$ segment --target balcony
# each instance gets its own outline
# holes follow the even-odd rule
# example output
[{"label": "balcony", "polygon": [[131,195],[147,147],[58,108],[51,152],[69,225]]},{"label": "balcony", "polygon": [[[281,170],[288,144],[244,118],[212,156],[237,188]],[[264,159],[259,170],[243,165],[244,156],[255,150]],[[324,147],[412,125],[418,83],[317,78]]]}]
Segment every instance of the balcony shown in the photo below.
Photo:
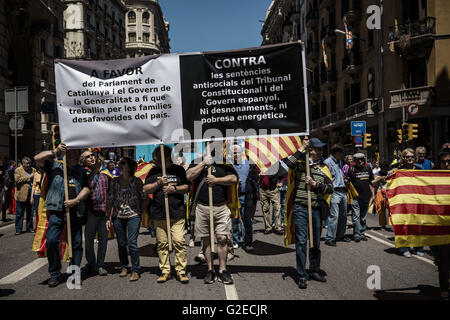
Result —
[{"label": "balcony", "polygon": [[349,106],[343,110],[333,113],[314,121],[312,121],[311,125],[312,131],[317,131],[321,129],[329,129],[333,127],[343,125],[350,121],[367,118],[368,117],[373,117],[377,111],[377,99],[367,99],[354,104]]},{"label": "balcony", "polygon": [[393,42],[395,52],[407,58],[418,58],[426,56],[433,46],[436,33],[436,19],[432,17],[425,17],[425,18],[397,26],[391,26],[389,29],[389,42]]},{"label": "balcony", "polygon": [[319,15],[317,11],[310,11],[306,16],[305,20],[306,22],[306,26],[309,28],[313,28],[317,26],[318,24]]},{"label": "balcony", "polygon": [[407,106],[412,103],[415,103],[421,106],[430,105],[432,104],[435,96],[435,87],[429,86],[419,87],[414,88],[391,91],[390,90],[391,100],[390,108],[408,107]]}]

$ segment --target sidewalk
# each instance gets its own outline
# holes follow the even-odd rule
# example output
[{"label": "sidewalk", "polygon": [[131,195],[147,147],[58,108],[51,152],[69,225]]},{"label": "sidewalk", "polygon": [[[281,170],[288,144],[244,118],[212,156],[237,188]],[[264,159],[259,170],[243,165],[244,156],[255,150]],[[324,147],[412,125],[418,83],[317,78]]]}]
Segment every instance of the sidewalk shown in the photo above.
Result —
[{"label": "sidewalk", "polygon": [[6,220],[5,222],[1,220],[1,217],[0,220],[0,228],[4,226],[11,225],[9,224],[14,224],[15,222],[15,215],[9,214],[6,215]]}]

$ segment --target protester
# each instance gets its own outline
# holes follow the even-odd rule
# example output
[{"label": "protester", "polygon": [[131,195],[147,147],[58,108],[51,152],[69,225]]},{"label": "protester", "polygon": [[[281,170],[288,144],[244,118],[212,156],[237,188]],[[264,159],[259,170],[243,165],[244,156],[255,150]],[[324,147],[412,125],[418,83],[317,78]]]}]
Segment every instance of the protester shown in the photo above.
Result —
[{"label": "protester", "polygon": [[[449,295],[449,283],[450,261],[450,244],[441,245],[431,246],[432,253],[436,260],[436,263],[438,267],[440,292],[440,297],[443,299],[448,299]],[[439,168],[442,170],[450,170],[450,148],[442,148],[439,154]]]},{"label": "protester", "polygon": [[4,161],[5,161],[3,157],[0,157],[0,210],[2,214],[2,221],[6,223],[6,210],[7,208],[6,193],[7,187],[6,189],[5,180],[7,167],[5,166]]},{"label": "protester", "polygon": [[[65,144],[61,142],[55,150],[44,151],[36,155],[34,159],[48,177],[49,184],[46,196],[45,207],[47,211],[48,223],[46,234],[46,249],[49,266],[48,269],[51,277],[48,283],[48,287],[56,287],[60,282],[61,267],[59,247],[61,233],[66,225],[66,213],[64,208],[70,209],[70,216],[72,247],[73,256],[71,260],[70,264],[80,267],[83,253],[82,244],[82,218],[85,211],[84,200],[88,197],[89,193],[88,181],[83,169],[79,164],[80,156],[80,150],[76,149],[68,150]],[[55,157],[64,155],[66,153],[68,187],[69,199],[65,200],[63,166],[61,162],[55,160]]]},{"label": "protester", "polygon": [[33,232],[33,219],[31,203],[30,202],[33,179],[36,170],[31,167],[31,159],[28,157],[24,157],[21,162],[22,166],[16,169],[14,173],[15,185],[16,189],[15,194],[16,205],[15,234],[19,236],[22,232],[24,215],[26,211],[26,232]]},{"label": "protester", "polygon": [[331,246],[336,246],[336,241],[351,242],[350,238],[346,237],[345,234],[347,222],[347,198],[346,191],[347,191],[344,179],[344,175],[342,170],[343,148],[340,144],[336,144],[331,147],[331,154],[324,162],[328,167],[332,175],[333,189],[333,193],[331,197],[330,214],[327,220],[327,226],[328,224],[327,233],[325,239],[325,244]]},{"label": "protester", "polygon": [[355,198],[354,196],[352,206],[353,238],[355,242],[366,241],[369,239],[365,236],[366,226],[366,217],[369,207],[370,201],[374,199],[374,190],[372,184],[374,178],[372,170],[366,162],[364,154],[360,153],[357,153],[352,156],[356,164],[350,167],[347,174],[348,181],[352,183],[358,194]]},{"label": "protester", "polygon": [[433,168],[433,163],[429,160],[425,158],[426,156],[427,151],[425,147],[421,146],[420,146],[416,148],[416,161],[415,165],[416,165],[420,167],[424,170],[432,170]]},{"label": "protester", "polygon": [[143,184],[141,180],[134,176],[137,166],[136,161],[128,157],[122,157],[119,163],[119,171],[122,173],[120,177],[112,180],[108,193],[107,210],[109,217],[106,223],[108,232],[112,224],[117,237],[119,256],[121,267],[120,277],[126,277],[128,273],[128,266],[129,262],[128,255],[129,250],[132,263],[130,281],[137,281],[140,277],[140,267],[139,250],[137,241],[141,220],[141,216],[145,209],[146,204],[146,198],[143,192]]},{"label": "protester", "polygon": [[2,216],[6,217],[6,210],[8,209],[8,214],[16,214],[15,186],[14,172],[16,168],[16,161],[10,160],[7,167],[4,178],[5,190],[5,204],[2,209]]},{"label": "protester", "polygon": [[[280,221],[282,229],[282,231],[284,226],[285,208],[286,199],[287,187],[287,174],[277,185],[279,191],[280,199]],[[275,222],[273,218],[273,223]]]},{"label": "protester", "polygon": [[[107,214],[106,209],[108,190],[110,182],[110,178],[105,174],[100,172],[101,168],[101,163],[93,152],[87,150],[82,153],[81,158],[83,165],[89,169],[88,181],[90,192],[90,196],[86,202],[87,220],[85,231],[86,258],[87,262],[86,268],[89,274],[97,273],[101,276],[106,276],[108,272],[105,268],[104,262],[107,249],[108,235],[108,231],[106,227]],[[97,233],[98,237],[97,260],[94,251],[94,240]]]},{"label": "protester", "polygon": [[346,176],[347,176],[348,171],[353,162],[353,156],[351,155],[346,155],[344,160],[345,164],[342,169],[345,177]]},{"label": "protester", "polygon": [[[326,278],[320,274],[320,269],[321,253],[320,246],[321,226],[323,205],[329,207],[323,196],[333,194],[333,187],[331,174],[328,168],[323,162],[322,153],[322,149],[326,144],[321,142],[318,138],[311,138],[305,137],[299,150],[290,157],[280,160],[288,167],[294,170],[295,177],[295,181],[294,185],[290,184],[288,188],[293,188],[294,201],[292,214],[295,227],[295,239],[297,270],[299,277],[298,285],[300,289],[306,289],[308,279],[326,283]],[[309,258],[310,264],[309,275],[306,270],[306,264],[308,240],[308,223],[309,219],[308,210],[308,200],[307,185],[310,185],[311,195],[311,210],[313,235],[313,248],[309,248]],[[308,148],[309,150],[309,157],[310,175],[306,176],[306,159],[305,155]],[[279,170],[278,176],[283,176],[287,173],[282,164]]]},{"label": "protester", "polygon": [[106,169],[108,172],[106,173],[105,170],[101,171],[105,174],[107,174],[109,173],[109,176],[112,178],[117,178],[120,174],[119,170],[117,169],[114,161],[112,160],[110,160],[107,164]]},{"label": "protester", "polygon": [[377,160],[373,160],[372,163],[372,172],[374,176],[375,176],[379,175],[381,168],[380,170],[379,161]]},{"label": "protester", "polygon": [[32,188],[31,192],[30,203],[32,207],[32,212],[33,212],[32,216],[38,217],[38,211],[40,199],[40,194],[41,190],[40,190],[42,174],[42,169],[38,166],[37,166],[33,179]]},{"label": "protester", "polygon": [[[400,170],[421,170],[422,168],[421,166],[414,163],[416,158],[415,152],[413,149],[407,148],[402,151],[401,156],[401,163],[399,167],[397,168]],[[402,248],[398,248],[399,252],[404,256],[408,258],[412,257],[411,256],[411,248],[405,247],[400,247]],[[423,249],[423,247],[415,247],[417,248],[413,248],[413,249],[418,256],[424,256]]]},{"label": "protester", "polygon": [[[281,224],[280,211],[280,197],[277,185],[279,182],[274,175],[271,175],[267,172],[261,172],[259,185],[260,201],[264,217],[265,230],[263,234],[269,234],[273,231],[275,234],[282,235],[283,233]],[[273,228],[270,218],[271,206],[272,206],[275,224]]]},{"label": "protester", "polygon": [[[161,150],[158,146],[154,151],[153,156],[156,166],[151,169],[146,178],[143,190],[145,194],[153,193],[152,222],[155,223],[158,248],[159,266],[162,275],[157,279],[157,283],[163,283],[171,279],[171,271],[168,232],[171,234],[173,248],[175,252],[175,268],[178,280],[184,284],[188,283],[189,279],[186,274],[187,261],[186,254],[186,245],[184,237],[185,231],[185,213],[184,194],[188,192],[189,186],[186,177],[186,172],[182,166],[172,163],[172,150],[169,146],[164,146],[164,158],[166,170],[166,175],[163,175],[162,168],[162,163]],[[167,230],[166,212],[165,203],[165,196],[167,196],[170,221],[170,231]]]},{"label": "protester", "polygon": [[[211,156],[207,156],[198,164],[192,163],[186,173],[188,180],[194,183],[194,212],[196,221],[195,226],[195,230],[196,236],[202,238],[203,251],[208,267],[208,271],[204,279],[205,284],[210,284],[216,281],[217,277],[213,267],[213,262],[211,252],[211,241],[215,241],[210,232],[210,227],[209,198],[208,185],[212,187],[214,230],[218,242],[217,250],[219,258],[219,281],[225,284],[233,284],[233,279],[226,266],[229,242],[228,238],[231,234],[231,213],[230,209],[227,205],[227,195],[229,186],[234,186],[238,184],[238,176],[233,167],[214,163]],[[211,166],[211,174],[208,176],[208,166]]]},{"label": "protester", "polygon": [[[258,190],[257,185],[255,187],[255,178],[254,173],[248,160],[243,158],[242,148],[238,145],[233,145],[232,148],[234,159],[233,167],[238,174],[239,180],[239,187],[238,191],[240,206],[240,214],[243,222],[244,234],[242,248],[247,252],[255,251],[252,245],[253,241],[253,232],[252,217],[253,209],[256,204],[257,194]],[[238,230],[235,229],[235,225],[233,225],[233,241],[236,241]]]},{"label": "protester", "polygon": [[380,169],[378,173],[375,177],[374,181],[371,182],[374,187],[375,193],[375,208],[376,212],[379,216],[379,224],[381,228],[387,230],[386,226],[388,223],[389,215],[389,206],[387,200],[386,193],[386,189],[387,183],[386,179],[388,175],[388,164],[384,162],[380,165]]}]

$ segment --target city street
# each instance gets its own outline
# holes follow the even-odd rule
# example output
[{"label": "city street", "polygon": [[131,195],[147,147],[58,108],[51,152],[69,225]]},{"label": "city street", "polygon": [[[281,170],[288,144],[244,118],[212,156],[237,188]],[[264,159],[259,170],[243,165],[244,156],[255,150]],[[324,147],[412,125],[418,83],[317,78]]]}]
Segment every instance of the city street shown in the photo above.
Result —
[{"label": "city street", "polygon": [[[393,232],[378,229],[378,216],[368,215],[368,242],[350,243],[338,242],[337,247],[328,247],[321,242],[322,258],[321,269],[327,276],[327,284],[309,280],[307,290],[300,290],[296,283],[295,254],[293,245],[284,249],[282,236],[273,234],[263,235],[264,225],[259,203],[254,228],[254,252],[250,254],[240,248],[235,251],[235,259],[228,264],[234,279],[234,285],[225,286],[217,282],[208,286],[203,283],[203,278],[207,270],[205,265],[199,265],[193,260],[200,247],[188,248],[188,268],[189,284],[184,285],[174,279],[160,285],[156,282],[159,272],[157,255],[154,250],[155,240],[146,229],[141,228],[139,239],[140,261],[142,269],[141,279],[136,282],[131,282],[126,278],[119,278],[117,243],[115,239],[109,240],[106,261],[109,274],[105,277],[95,276],[83,279],[81,290],[69,290],[64,282],[55,288],[49,288],[46,283],[49,277],[46,259],[38,259],[36,254],[31,249],[34,234],[26,233],[19,236],[14,236],[14,223],[0,228],[0,300],[9,299],[44,299],[124,300],[280,300],[346,300],[350,299],[373,300],[407,299],[411,300],[427,300],[439,298],[438,274],[428,247],[424,258],[414,255],[408,259],[396,253],[393,240]],[[367,288],[367,279],[372,275],[367,272],[369,266],[379,266],[381,274],[381,290]],[[63,270],[67,269],[67,263],[63,263]],[[351,234],[352,229],[347,229],[347,234]],[[82,267],[86,263],[83,257]]]}]

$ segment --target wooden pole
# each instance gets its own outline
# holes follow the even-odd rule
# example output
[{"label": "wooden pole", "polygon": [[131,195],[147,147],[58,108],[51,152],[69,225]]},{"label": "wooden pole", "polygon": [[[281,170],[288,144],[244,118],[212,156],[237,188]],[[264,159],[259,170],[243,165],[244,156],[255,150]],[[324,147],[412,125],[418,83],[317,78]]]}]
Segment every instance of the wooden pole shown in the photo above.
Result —
[{"label": "wooden pole", "polygon": [[[309,232],[310,248],[314,248],[313,239],[313,235],[312,218],[312,214],[311,195],[311,191],[310,186],[311,185],[307,184],[307,191],[308,211],[308,226]],[[306,153],[305,161],[306,163],[306,176],[310,176],[309,152],[307,148]]]},{"label": "wooden pole", "polygon": [[[165,207],[166,220],[167,230],[167,234],[169,246],[169,251],[172,251],[172,241],[170,223],[170,215],[169,210],[168,195],[164,193]],[[162,143],[160,146],[160,156],[163,176],[166,176],[165,155],[164,152],[164,146]]]},{"label": "wooden pole", "polygon": [[[69,257],[72,258],[73,257],[72,250],[71,228],[70,215],[70,209],[66,207],[65,209],[66,213],[67,234],[68,244],[69,253]],[[63,158],[63,165],[64,183],[65,201],[69,200],[68,184],[67,165],[66,159],[66,155],[64,155]]]},{"label": "wooden pole", "polygon": [[[209,202],[210,223],[210,235],[211,251],[211,255],[213,258],[213,253],[215,248],[214,243],[215,234],[214,230],[213,211],[213,201],[212,186],[208,184]],[[211,156],[210,143],[211,142],[207,142],[206,146],[207,150],[207,156]],[[209,166],[208,169],[208,175],[211,175],[211,166]]]}]

